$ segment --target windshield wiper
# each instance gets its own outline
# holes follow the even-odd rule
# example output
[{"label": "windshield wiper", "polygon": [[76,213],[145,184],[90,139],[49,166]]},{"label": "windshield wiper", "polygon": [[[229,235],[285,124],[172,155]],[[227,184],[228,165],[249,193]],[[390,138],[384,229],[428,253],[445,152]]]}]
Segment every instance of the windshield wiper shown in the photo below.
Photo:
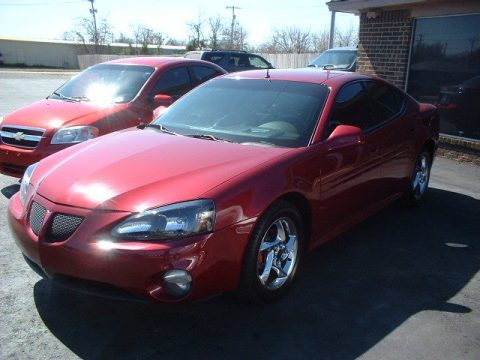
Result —
[{"label": "windshield wiper", "polygon": [[67,96],[57,91],[56,90],[53,94],[58,96],[63,100],[76,102],[85,101],[90,101],[90,99],[88,97],[84,96],[75,96],[73,97]]},{"label": "windshield wiper", "polygon": [[172,135],[181,135],[169,129],[163,125],[161,124],[155,124],[151,123],[142,126],[138,126],[138,128],[143,129],[148,127],[149,128],[153,128],[159,130],[164,133],[166,133]]},{"label": "windshield wiper", "polygon": [[54,91],[53,94],[58,96],[63,100],[77,102],[81,101],[80,100],[80,99],[73,97],[66,96],[61,93],[57,91]]},{"label": "windshield wiper", "polygon": [[192,134],[188,135],[184,135],[184,136],[201,139],[216,141],[223,142],[228,142],[232,143],[233,141],[217,137],[212,135],[206,134]]},{"label": "windshield wiper", "polygon": [[77,101],[90,101],[90,99],[86,96],[75,96],[71,98],[74,99]]}]

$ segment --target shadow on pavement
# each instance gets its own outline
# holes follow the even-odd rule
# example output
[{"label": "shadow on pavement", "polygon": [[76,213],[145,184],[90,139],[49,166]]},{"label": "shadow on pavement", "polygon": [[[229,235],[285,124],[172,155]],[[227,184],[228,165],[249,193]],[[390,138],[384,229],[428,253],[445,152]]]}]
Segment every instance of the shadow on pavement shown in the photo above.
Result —
[{"label": "shadow on pavement", "polygon": [[0,190],[3,195],[8,199],[10,199],[14,194],[20,190],[20,184],[13,184],[3,188]]},{"label": "shadow on pavement", "polygon": [[480,201],[467,196],[436,189],[430,189],[428,201],[420,208],[407,210],[395,204],[345,234],[309,254],[304,260],[301,273],[297,283],[283,300],[272,305],[262,307],[239,303],[227,296],[196,304],[177,306],[121,302],[82,295],[53,286],[48,280],[41,280],[35,285],[34,294],[37,309],[44,322],[53,334],[78,356],[85,359],[108,358],[224,358],[227,354],[229,359],[270,358],[284,359],[289,358],[355,359],[368,350],[413,315],[424,310],[434,310],[467,314],[471,309],[460,304],[449,303],[449,299],[462,289],[480,268],[479,221]]}]

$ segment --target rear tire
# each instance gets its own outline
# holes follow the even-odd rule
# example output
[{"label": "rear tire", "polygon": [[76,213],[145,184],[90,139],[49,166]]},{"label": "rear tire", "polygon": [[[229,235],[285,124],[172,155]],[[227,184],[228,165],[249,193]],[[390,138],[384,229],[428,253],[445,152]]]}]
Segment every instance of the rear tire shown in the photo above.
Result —
[{"label": "rear tire", "polygon": [[430,173],[432,162],[430,153],[426,149],[422,149],[416,160],[415,164],[409,185],[409,188],[405,194],[405,199],[408,205],[412,206],[416,206],[420,205],[423,201],[425,197],[428,187],[430,177]]},{"label": "rear tire", "polygon": [[284,201],[277,201],[266,211],[257,223],[252,234],[245,253],[240,282],[235,294],[242,299],[250,302],[263,303],[274,301],[282,297],[292,285],[302,255],[304,243],[304,236],[303,223],[300,212],[291,203]]}]

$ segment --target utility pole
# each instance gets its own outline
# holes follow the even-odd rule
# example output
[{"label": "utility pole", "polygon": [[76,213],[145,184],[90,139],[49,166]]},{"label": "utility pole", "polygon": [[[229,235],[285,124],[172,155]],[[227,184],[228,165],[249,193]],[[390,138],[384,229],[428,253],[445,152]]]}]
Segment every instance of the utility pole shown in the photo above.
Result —
[{"label": "utility pole", "polygon": [[230,46],[232,50],[233,48],[233,44],[234,28],[236,16],[235,15],[235,11],[236,9],[240,9],[242,8],[232,5],[234,6],[227,6],[226,9],[231,9],[232,11],[232,20],[231,25],[230,42]]},{"label": "utility pole", "polygon": [[96,17],[97,9],[94,8],[94,1],[96,0],[86,0],[89,1],[91,3],[91,7],[90,12],[92,14],[94,26],[94,38],[95,48],[95,52],[97,52],[98,40],[98,33],[96,21]]}]

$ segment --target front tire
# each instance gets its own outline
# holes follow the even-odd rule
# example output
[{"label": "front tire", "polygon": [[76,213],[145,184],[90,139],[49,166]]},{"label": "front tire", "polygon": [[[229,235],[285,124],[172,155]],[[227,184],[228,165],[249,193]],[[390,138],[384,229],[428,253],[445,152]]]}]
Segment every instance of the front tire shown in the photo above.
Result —
[{"label": "front tire", "polygon": [[239,287],[236,294],[242,299],[250,302],[263,303],[274,301],[282,297],[291,286],[293,282],[303,250],[304,242],[304,233],[302,217],[298,209],[288,202],[284,201],[277,201],[265,212],[256,225],[246,249]]}]

